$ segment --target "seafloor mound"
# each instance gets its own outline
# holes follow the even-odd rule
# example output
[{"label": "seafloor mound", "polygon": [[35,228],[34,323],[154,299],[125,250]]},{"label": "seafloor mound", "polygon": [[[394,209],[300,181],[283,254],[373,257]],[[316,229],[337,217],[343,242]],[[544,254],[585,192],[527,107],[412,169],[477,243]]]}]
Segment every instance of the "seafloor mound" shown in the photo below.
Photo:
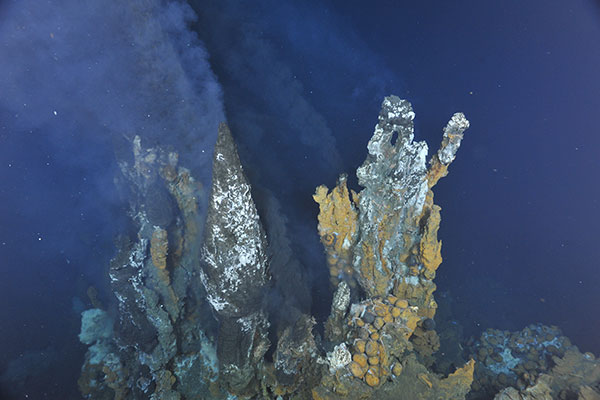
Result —
[{"label": "seafloor mound", "polygon": [[[368,145],[368,157],[356,173],[363,189],[358,193],[347,189],[345,174],[332,191],[320,185],[313,198],[319,204],[318,231],[324,246],[334,294],[329,318],[323,323],[297,309],[285,324],[270,319],[265,299],[280,275],[271,273],[268,246],[274,240],[265,233],[228,126],[221,124],[214,153],[212,187],[209,195],[179,163],[177,153],[160,148],[144,148],[138,136],[132,141],[133,159],[120,163],[129,200],[133,231],[117,240],[118,252],[108,269],[115,303],[103,311],[100,305],[83,313],[80,340],[89,346],[78,384],[85,399],[446,399],[489,398],[499,392],[498,399],[600,398],[600,365],[591,354],[583,355],[554,329],[535,325],[519,333],[487,330],[479,341],[470,343],[466,353],[448,351],[445,359],[438,356],[441,342],[460,348],[460,338],[442,324],[436,324],[435,274],[443,259],[437,235],[441,208],[433,203],[433,186],[447,173],[469,123],[461,112],[454,115],[444,129],[441,147],[427,162],[428,144],[414,141],[413,124],[414,115],[410,103],[391,95],[384,100],[375,131]],[[206,216],[199,210],[208,203]]]}]

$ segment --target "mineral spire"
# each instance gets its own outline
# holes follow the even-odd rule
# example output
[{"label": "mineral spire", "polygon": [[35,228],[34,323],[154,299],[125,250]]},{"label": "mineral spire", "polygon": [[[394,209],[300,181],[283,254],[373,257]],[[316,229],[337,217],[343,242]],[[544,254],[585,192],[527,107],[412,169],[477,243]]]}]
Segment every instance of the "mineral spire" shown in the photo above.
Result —
[{"label": "mineral spire", "polygon": [[222,382],[232,393],[241,394],[252,392],[251,384],[254,380],[255,371],[268,347],[267,332],[268,323],[262,309],[262,298],[269,280],[267,272],[268,263],[266,250],[267,246],[266,238],[251,193],[251,188],[243,171],[234,141],[226,124],[221,123],[214,151],[212,188],[208,206],[204,244],[202,252],[205,264],[201,273],[201,278],[207,293],[208,300],[219,317],[220,327],[219,333],[218,354]]},{"label": "mineral spire", "polygon": [[[448,173],[469,123],[462,113],[454,114],[444,129],[440,148],[427,160],[428,144],[414,139],[413,122],[415,115],[409,102],[390,95],[384,99],[365,162],[357,171],[360,193],[349,189],[347,175],[342,174],[333,190],[319,185],[313,198],[319,204],[318,231],[324,246],[334,293],[329,317],[325,322],[310,314],[310,299],[295,296],[306,288],[300,265],[294,261],[277,201],[269,201],[264,213],[269,241],[262,224],[229,127],[221,123],[214,151],[210,196],[188,168],[181,164],[175,149],[160,146],[145,147],[138,135],[131,140],[133,156],[120,159],[122,175],[116,182],[130,201],[131,228],[117,239],[117,253],[107,269],[114,302],[105,309],[90,290],[92,309],[83,312],[80,341],[88,347],[78,383],[84,399],[218,400],[241,399],[385,400],[442,399],[489,398],[502,389],[496,398],[557,398],[568,392],[583,398],[597,398],[600,363],[591,353],[581,354],[557,328],[533,324],[519,332],[488,330],[464,352],[459,339],[461,329],[448,313],[437,313],[435,274],[443,259],[438,234],[442,209],[434,203],[433,186]],[[315,296],[315,305],[327,301]]]},{"label": "mineral spire", "polygon": [[[440,347],[433,320],[437,306],[433,297],[435,272],[441,262],[441,243],[437,239],[440,217],[440,207],[434,204],[432,188],[439,179],[447,174],[447,167],[454,159],[463,135],[469,124],[463,114],[455,114],[445,128],[441,147],[427,165],[428,145],[414,140],[414,113],[410,103],[395,96],[384,98],[377,124],[368,145],[368,156],[357,172],[358,182],[363,188],[358,194],[347,190],[345,174],[341,176],[335,188],[330,191],[324,186],[318,187],[313,197],[320,207],[318,230],[326,252],[333,283],[339,282],[337,294],[347,280],[352,288],[357,283],[362,291],[354,290],[355,297],[363,297],[362,301],[352,304],[347,315],[333,309],[327,325],[327,331],[343,334],[329,335],[329,339],[351,349],[352,361],[347,364],[353,378],[341,378],[336,384],[324,377],[321,386],[313,390],[314,399],[338,399],[341,392],[348,391],[348,398],[454,398],[463,398],[473,378],[474,362],[470,362],[443,380],[427,372],[426,367],[432,364],[432,354]],[[410,392],[408,377],[412,374],[425,383],[425,390],[420,396]],[[407,355],[409,349],[419,354],[419,361]],[[408,372],[412,368],[425,372]],[[405,397],[398,395],[400,386]]]}]

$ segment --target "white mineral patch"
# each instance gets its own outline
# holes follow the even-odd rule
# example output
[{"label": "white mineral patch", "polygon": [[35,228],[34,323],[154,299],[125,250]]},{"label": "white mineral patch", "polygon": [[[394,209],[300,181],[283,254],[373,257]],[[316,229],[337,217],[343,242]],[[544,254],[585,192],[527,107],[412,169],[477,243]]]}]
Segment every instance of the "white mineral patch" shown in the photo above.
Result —
[{"label": "white mineral patch", "polygon": [[415,113],[412,111],[410,111],[402,115],[403,119],[414,120],[415,116]]},{"label": "white mineral patch", "polygon": [[409,276],[404,278],[407,284],[413,285],[417,285],[419,284],[419,280],[418,276]]},{"label": "white mineral patch", "polygon": [[138,269],[143,267],[143,262],[146,257],[146,253],[147,245],[148,240],[143,238],[136,243],[129,256],[128,265],[134,268]]},{"label": "white mineral patch", "polygon": [[340,312],[344,312],[348,307],[350,300],[350,289],[345,281],[341,281],[338,286],[338,288],[334,294],[334,298],[332,304],[332,308]]},{"label": "white mineral patch", "polygon": [[207,299],[212,306],[216,311],[220,311],[224,309],[228,304],[226,301],[220,298],[209,294],[208,296],[207,294]]},{"label": "white mineral patch", "polygon": [[203,334],[202,346],[200,351],[204,359],[206,365],[214,374],[218,374],[218,360],[216,351],[216,347],[209,342],[207,338]]},{"label": "white mineral patch", "polygon": [[428,190],[427,182],[424,180],[420,185],[417,194],[414,199],[414,203],[413,205],[414,209],[414,213],[417,215],[421,214],[422,210],[423,210],[424,204]]},{"label": "white mineral patch", "polygon": [[449,140],[448,141],[447,145],[439,149],[438,154],[439,161],[445,164],[449,164],[453,161],[460,146],[464,131],[469,128],[470,124],[463,113],[455,113],[444,129],[444,138]]},{"label": "white mineral patch", "polygon": [[345,343],[340,343],[342,344],[337,345],[332,352],[327,353],[327,357],[330,369],[330,373],[334,374],[336,370],[344,367],[351,362],[351,354],[346,347]]},{"label": "white mineral patch", "polygon": [[374,134],[368,143],[367,147],[369,154],[377,156],[382,156],[382,152],[381,148],[382,144],[382,136],[384,131],[378,124],[375,128]]},{"label": "white mineral patch", "polygon": [[345,249],[349,249],[351,245],[350,240],[349,242],[348,237],[345,237],[343,242],[342,244],[342,248]]},{"label": "white mineral patch", "polygon": [[255,247],[251,246],[244,246],[236,245],[234,248],[237,253],[238,253],[239,267],[243,267],[253,265],[257,262],[257,252]]},{"label": "white mineral patch", "polygon": [[212,200],[214,205],[217,206],[221,204],[223,200],[227,198],[226,193],[220,192],[216,192],[213,196]]},{"label": "white mineral patch", "polygon": [[198,357],[197,352],[192,354],[175,360],[175,367],[173,372],[179,377],[187,373],[190,368],[191,368]]},{"label": "white mineral patch", "polygon": [[241,326],[243,332],[247,333],[252,331],[255,329],[257,316],[255,315],[251,315],[251,316],[240,318],[237,321]]},{"label": "white mineral patch", "polygon": [[354,317],[362,318],[366,310],[366,308],[364,305],[354,303],[356,304],[352,304],[350,308],[350,314]]},{"label": "white mineral patch", "polygon": [[113,321],[106,312],[100,309],[89,309],[81,312],[81,331],[79,335],[79,340],[83,343],[89,345],[95,342],[108,339],[113,335]]},{"label": "white mineral patch", "polygon": [[503,361],[499,363],[493,363],[487,367],[496,374],[503,373],[510,375],[515,374],[511,370],[518,364],[520,360],[514,357],[509,347],[505,347],[500,355]]}]

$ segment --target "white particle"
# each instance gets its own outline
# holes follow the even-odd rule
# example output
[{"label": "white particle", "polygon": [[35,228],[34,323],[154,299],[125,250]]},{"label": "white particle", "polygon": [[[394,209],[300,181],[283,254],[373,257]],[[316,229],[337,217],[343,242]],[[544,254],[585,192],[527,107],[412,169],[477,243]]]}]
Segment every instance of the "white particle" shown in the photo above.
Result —
[{"label": "white particle", "polygon": [[56,117],[57,114],[57,111],[55,110],[54,109],[53,113]]}]

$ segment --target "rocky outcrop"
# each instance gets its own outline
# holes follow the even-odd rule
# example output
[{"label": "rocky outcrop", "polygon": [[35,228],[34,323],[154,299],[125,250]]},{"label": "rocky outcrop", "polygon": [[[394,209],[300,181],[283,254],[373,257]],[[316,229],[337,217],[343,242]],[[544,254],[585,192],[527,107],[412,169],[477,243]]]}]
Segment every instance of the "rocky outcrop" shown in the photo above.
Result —
[{"label": "rocky outcrop", "polygon": [[[427,397],[462,398],[472,380],[473,362],[445,378],[432,374],[422,362],[423,353],[431,355],[437,343],[432,319],[435,310],[433,278],[441,260],[437,230],[439,223],[439,208],[433,204],[432,185],[447,172],[468,122],[458,113],[446,127],[441,150],[431,159],[429,170],[425,163],[427,144],[413,141],[412,122],[414,116],[409,103],[391,96],[385,99],[366,162],[358,171],[359,181],[365,188],[358,194],[348,190],[344,174],[332,192],[321,186],[313,198],[320,204],[319,233],[326,250],[335,292],[323,340],[309,311],[310,300],[302,297],[306,289],[301,267],[293,260],[284,222],[277,215],[277,203],[265,213],[272,239],[268,242],[229,128],[221,123],[214,151],[210,196],[187,169],[179,165],[178,153],[159,147],[145,148],[139,137],[132,138],[132,160],[121,159],[122,185],[129,199],[134,234],[119,237],[118,252],[109,269],[111,288],[117,301],[114,312],[99,310],[86,311],[82,341],[90,346],[79,383],[86,398],[176,399],[271,398],[393,398],[399,387],[412,387],[412,394]],[[271,333],[265,296],[283,299]],[[97,335],[101,324],[93,322],[91,316],[102,316],[101,321],[116,321]],[[273,259],[277,267],[271,278],[269,260]],[[270,348],[269,334],[278,341]],[[201,204],[208,204],[203,219]],[[271,279],[278,280],[272,292]]]},{"label": "rocky outcrop", "polygon": [[345,281],[341,281],[338,286],[334,294],[329,317],[325,325],[325,337],[328,341],[335,342],[340,342],[345,338],[348,328],[347,324],[344,322],[350,305],[350,289]]},{"label": "rocky outcrop", "polygon": [[367,146],[369,151],[367,158],[357,172],[359,184],[365,188],[359,193],[359,215],[360,237],[354,253],[354,267],[358,274],[359,282],[369,297],[384,296],[392,292],[396,283],[409,275],[410,266],[407,257],[418,233],[417,219],[422,212],[428,188],[426,177],[427,173],[426,160],[428,149],[426,142],[414,142],[413,121],[415,115],[409,102],[395,97],[389,97],[384,100],[375,131]]},{"label": "rocky outcrop", "polygon": [[262,301],[269,279],[268,273],[267,242],[251,193],[251,188],[243,171],[234,141],[227,125],[221,123],[214,151],[213,179],[207,215],[204,245],[202,249],[204,264],[201,276],[210,304],[219,317],[220,326],[219,333],[218,354],[222,384],[232,393],[250,395],[257,391],[257,369],[269,345],[267,337],[268,322],[262,308]]},{"label": "rocky outcrop", "polygon": [[188,170],[179,166],[177,153],[160,148],[145,148],[139,136],[132,139],[132,159],[123,158],[120,163],[122,174],[117,183],[129,200],[133,234],[120,236],[116,243],[118,251],[109,268],[110,286],[115,298],[115,307],[106,311],[115,315],[115,325],[110,337],[103,338],[101,345],[93,344],[88,351],[79,384],[85,398],[154,399],[206,398],[210,392],[213,398],[224,398],[225,394],[211,386],[217,379],[217,370],[214,341],[210,339],[216,328],[216,322],[211,316],[202,286],[198,278],[200,229],[202,222],[198,214],[198,204],[205,195]]},{"label": "rocky outcrop", "polygon": [[600,399],[600,362],[590,353],[583,354],[573,346],[562,357],[553,356],[552,361],[555,366],[550,370],[540,375],[526,387],[519,390],[514,387],[508,387],[504,389],[495,396],[493,400],[541,400],[562,399],[595,400]]},{"label": "rocky outcrop", "polygon": [[488,329],[467,350],[478,361],[475,370],[475,378],[468,399],[492,398],[499,400],[581,399],[600,399],[600,363],[591,352],[582,354],[557,327],[538,324],[531,324],[520,331],[512,332]]},{"label": "rocky outcrop", "polygon": [[354,191],[349,191],[347,187],[347,176],[343,174],[339,177],[336,187],[329,192],[327,187],[321,185],[317,188],[313,198],[320,205],[318,231],[326,253],[332,284],[336,286],[342,280],[352,287],[356,287],[356,280],[354,276],[353,259],[355,246],[358,239],[358,212],[356,208],[358,204],[358,197]]},{"label": "rocky outcrop", "polygon": [[[455,114],[445,128],[441,148],[431,159],[429,169],[426,162],[428,147],[426,142],[415,142],[413,120],[415,115],[409,102],[390,95],[384,100],[375,131],[368,145],[369,155],[357,172],[358,182],[365,188],[359,193],[348,192],[345,175],[341,176],[337,186],[329,193],[325,186],[318,187],[313,199],[320,204],[319,232],[325,246],[332,275],[352,281],[356,279],[368,297],[382,297],[390,294],[409,300],[412,306],[417,306],[424,317],[433,318],[436,306],[432,295],[435,288],[432,282],[437,268],[441,262],[441,243],[436,239],[440,220],[440,208],[433,204],[433,194],[431,189],[439,179],[447,174],[447,167],[454,159],[464,131],[470,125],[462,113]],[[347,273],[348,267],[354,269],[352,274]]]},{"label": "rocky outcrop", "polygon": [[[442,261],[441,244],[437,237],[441,216],[440,207],[434,204],[432,187],[448,173],[469,122],[457,112],[444,128],[441,148],[426,162],[428,146],[414,139],[412,106],[392,95],[384,100],[374,134],[368,145],[368,157],[356,173],[363,190],[358,193],[348,189],[346,175],[341,175],[335,188],[318,187],[313,199],[319,204],[318,231],[326,253],[334,295],[329,318],[320,326],[312,315],[305,274],[293,254],[284,221],[278,216],[278,203],[268,199],[269,210],[264,213],[271,238],[268,242],[231,134],[225,123],[220,126],[214,152],[210,197],[187,168],[180,166],[177,152],[161,147],[145,148],[139,137],[132,138],[132,158],[122,158],[120,184],[130,202],[131,232],[116,239],[117,253],[107,269],[114,300],[106,309],[93,291],[89,293],[95,308],[82,313],[81,342],[89,346],[78,383],[84,398],[121,399],[327,399],[450,399],[489,398],[498,392],[497,399],[599,399],[600,364],[591,353],[582,354],[554,327],[532,325],[519,332],[489,330],[450,361],[433,358],[441,343],[436,331],[435,274]],[[444,375],[431,370],[434,360]]]},{"label": "rocky outcrop", "polygon": [[320,352],[313,333],[313,329],[316,324],[315,319],[303,314],[294,324],[289,326],[282,331],[278,338],[276,350],[274,356],[274,382],[268,382],[272,389],[273,393],[278,395],[291,394],[305,398],[309,397],[310,389],[318,384],[324,365],[321,361]]},{"label": "rocky outcrop", "polygon": [[520,331],[512,332],[493,329],[488,329],[482,333],[479,339],[473,342],[467,349],[468,356],[474,358],[477,362],[471,396],[473,398],[491,397],[500,391],[510,386],[522,389],[535,384],[539,376],[549,372],[554,365],[553,356],[560,360],[568,351],[576,349],[558,328],[539,324],[532,324]]},{"label": "rocky outcrop", "polygon": [[[455,114],[444,129],[441,147],[427,164],[427,143],[415,141],[413,122],[415,115],[409,102],[390,95],[385,98],[374,133],[368,144],[368,157],[357,171],[358,182],[364,188],[358,193],[347,190],[345,174],[341,176],[335,188],[330,191],[324,186],[318,187],[313,197],[320,207],[318,230],[326,252],[333,283],[344,281],[353,288],[358,284],[361,290],[353,290],[357,296],[362,293],[364,300],[353,304],[343,323],[339,323],[340,314],[334,303],[326,332],[331,339],[347,346],[352,354],[352,360],[347,367],[349,374],[334,373],[323,378],[321,386],[312,391],[318,399],[357,398],[395,398],[399,381],[408,398],[464,398],[472,382],[474,364],[472,360],[445,379],[441,379],[426,369],[432,362],[432,355],[440,347],[433,320],[437,306],[433,297],[435,273],[441,262],[441,243],[437,239],[441,207],[434,205],[432,188],[439,179],[447,174],[448,165],[453,161],[469,123],[462,113]],[[408,370],[420,371],[407,381]],[[345,283],[340,283],[334,299],[338,299],[338,293]],[[413,393],[404,389],[414,385]]]}]

